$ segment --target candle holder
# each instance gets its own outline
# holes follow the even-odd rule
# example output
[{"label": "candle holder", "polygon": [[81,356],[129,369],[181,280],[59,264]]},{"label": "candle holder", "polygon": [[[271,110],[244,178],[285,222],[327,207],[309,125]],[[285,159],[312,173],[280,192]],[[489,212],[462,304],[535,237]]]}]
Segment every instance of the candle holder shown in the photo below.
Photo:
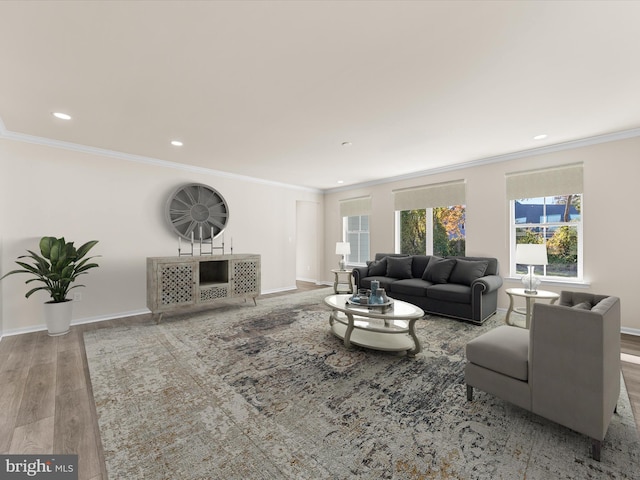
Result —
[{"label": "candle holder", "polygon": [[213,240],[212,238],[210,242],[205,242],[204,245],[209,245],[209,251],[207,252],[202,250],[202,244],[201,242],[200,249],[200,254],[203,255],[212,255],[214,254],[214,250],[221,250],[221,254],[225,255],[224,254],[224,240],[220,246],[214,246],[213,244]]},{"label": "candle holder", "polygon": [[193,239],[190,243],[190,251],[188,252],[183,252],[182,249],[182,244],[181,239],[182,238],[178,237],[178,256],[193,256],[194,254],[194,246]]},{"label": "candle holder", "polygon": [[[218,250],[223,256],[225,253],[225,247],[224,236],[221,245],[215,247],[213,240],[213,235],[207,242],[201,238],[198,240],[199,246],[199,255],[214,255]],[[195,241],[193,234],[189,243],[188,244],[190,248],[188,251],[183,250],[181,236],[178,237],[178,256],[195,256],[195,251],[194,247]],[[231,243],[231,254],[233,254],[233,243]]]}]

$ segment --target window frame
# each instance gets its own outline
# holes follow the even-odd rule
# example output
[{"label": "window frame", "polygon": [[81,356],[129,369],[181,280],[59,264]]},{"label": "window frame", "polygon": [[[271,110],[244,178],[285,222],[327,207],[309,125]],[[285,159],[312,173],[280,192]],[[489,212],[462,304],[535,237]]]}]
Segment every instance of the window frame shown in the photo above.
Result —
[{"label": "window frame", "polygon": [[[509,200],[509,243],[510,247],[509,258],[510,268],[509,266],[510,277],[520,279],[523,274],[517,272],[516,255],[517,230],[524,228],[542,228],[547,229],[565,226],[576,228],[577,234],[577,250],[576,277],[570,277],[547,274],[547,266],[542,266],[542,272],[540,272],[540,267],[536,267],[535,273],[542,283],[563,283],[578,284],[585,283],[584,276],[584,258],[583,245],[584,237],[583,233],[584,213],[584,193],[574,193],[571,195],[580,195],[580,217],[578,221],[566,222],[516,223],[515,212],[516,203],[525,199],[515,199]],[[534,198],[544,198],[562,196],[567,195],[548,195]],[[545,218],[547,218],[546,211],[547,204],[545,200],[544,207]]]},{"label": "window frame", "polygon": [[[435,208],[449,208],[457,206],[463,206],[465,213],[465,225],[466,223],[466,204],[459,205],[451,205],[440,207],[427,207],[416,209],[409,209],[412,210],[425,210],[426,221],[425,226],[427,233],[425,240],[426,241],[425,250],[425,255],[433,256],[434,238],[433,231],[434,227],[433,212]],[[401,232],[401,212],[406,210],[394,210],[394,223],[395,227],[394,238],[394,253],[399,254],[401,253],[401,240],[400,236]],[[464,239],[466,245],[466,225],[465,230]]]},{"label": "window frame", "polygon": [[[359,215],[342,216],[343,225],[342,223],[342,241],[350,243],[353,248],[353,244],[349,240],[349,233],[358,235],[358,245],[361,245],[361,235],[366,232],[367,236],[367,242],[368,252],[367,259],[363,260],[360,251],[358,254],[360,262],[352,261],[353,253],[346,255],[346,261],[347,265],[356,266],[366,266],[366,262],[371,259],[371,244],[370,246],[371,234],[370,224],[371,216],[368,214],[363,214]],[[349,231],[349,218],[353,217],[360,217],[360,227],[362,227],[362,217],[368,217],[367,222],[368,230]]]}]

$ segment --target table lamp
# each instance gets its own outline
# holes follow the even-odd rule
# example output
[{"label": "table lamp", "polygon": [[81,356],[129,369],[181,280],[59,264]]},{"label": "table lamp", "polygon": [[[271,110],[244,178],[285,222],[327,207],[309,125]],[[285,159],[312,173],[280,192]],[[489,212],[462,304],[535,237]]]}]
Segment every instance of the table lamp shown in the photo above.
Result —
[{"label": "table lamp", "polygon": [[534,265],[548,265],[546,244],[516,244],[516,264],[528,265],[528,274],[522,277],[522,281],[525,287],[524,293],[533,295],[537,294],[537,287],[540,285],[541,281],[538,277],[534,275]]},{"label": "table lamp", "polygon": [[350,243],[346,242],[336,242],[336,254],[341,255],[341,259],[339,262],[339,266],[340,270],[345,270],[346,263],[345,256],[351,253],[350,247]]}]

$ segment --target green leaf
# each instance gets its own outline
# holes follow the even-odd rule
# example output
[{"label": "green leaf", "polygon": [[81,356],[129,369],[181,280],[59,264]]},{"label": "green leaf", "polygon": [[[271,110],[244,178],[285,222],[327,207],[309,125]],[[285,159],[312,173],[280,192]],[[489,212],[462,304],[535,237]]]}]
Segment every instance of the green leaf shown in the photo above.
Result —
[{"label": "green leaf", "polygon": [[48,258],[50,259],[52,265],[55,265],[57,263],[61,253],[61,249],[64,248],[64,244],[59,240],[57,240],[51,244],[50,255]]},{"label": "green leaf", "polygon": [[34,293],[41,290],[49,290],[48,287],[44,286],[40,286],[42,287],[39,287],[32,289],[25,294],[25,297],[28,298]]},{"label": "green leaf", "polygon": [[98,267],[99,265],[95,263],[90,263],[77,268],[76,271],[76,273],[83,273],[87,270]]},{"label": "green leaf", "polygon": [[98,242],[97,240],[93,240],[86,243],[81,246],[77,249],[77,255],[76,259],[78,260],[82,258],[87,254],[89,250],[95,246]]},{"label": "green leaf", "polygon": [[65,255],[66,257],[74,260],[77,259],[77,253],[73,242],[70,242],[65,245]]},{"label": "green leaf", "polygon": [[75,269],[73,265],[68,265],[62,269],[61,274],[60,274],[62,279],[67,279],[71,280],[73,276],[74,272],[74,268]]},{"label": "green leaf", "polygon": [[56,242],[56,241],[55,237],[46,236],[48,237],[43,237],[40,241],[40,249],[42,254],[45,258],[50,259],[50,254],[52,245]]}]

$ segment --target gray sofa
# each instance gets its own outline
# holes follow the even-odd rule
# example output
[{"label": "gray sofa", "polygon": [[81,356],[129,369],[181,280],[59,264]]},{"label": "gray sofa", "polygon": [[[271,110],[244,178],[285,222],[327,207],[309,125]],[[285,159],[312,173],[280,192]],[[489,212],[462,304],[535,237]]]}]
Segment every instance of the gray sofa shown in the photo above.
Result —
[{"label": "gray sofa", "polygon": [[465,379],[468,401],[473,399],[473,387],[484,391],[587,436],[592,439],[592,455],[595,460],[600,460],[601,447],[616,407],[620,392],[620,301],[618,297],[580,292],[562,291],[558,305],[534,303],[530,330],[503,325],[479,336],[466,345]]},{"label": "gray sofa", "polygon": [[370,289],[371,281],[376,280],[380,282],[380,288],[384,288],[387,295],[392,298],[409,302],[418,306],[426,312],[465,320],[480,324],[496,312],[498,291],[503,282],[498,273],[498,260],[490,257],[449,257],[445,258],[434,256],[377,253],[373,262],[369,262],[366,267],[354,267],[352,275],[357,289]]}]

